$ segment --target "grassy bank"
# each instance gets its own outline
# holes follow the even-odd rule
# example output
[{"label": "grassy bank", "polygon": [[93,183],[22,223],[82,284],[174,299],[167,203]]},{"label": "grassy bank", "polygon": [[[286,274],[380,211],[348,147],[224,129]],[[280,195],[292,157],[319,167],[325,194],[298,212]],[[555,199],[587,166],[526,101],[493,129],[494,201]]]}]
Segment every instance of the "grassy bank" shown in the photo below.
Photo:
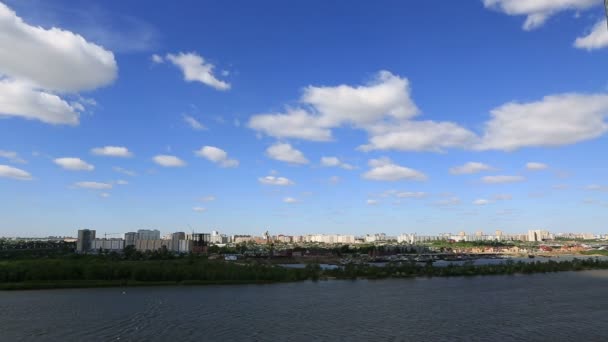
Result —
[{"label": "grassy bank", "polygon": [[567,261],[527,262],[516,262],[508,261],[501,264],[476,266],[471,263],[441,267],[434,267],[431,263],[424,266],[414,263],[390,263],[383,267],[378,267],[365,264],[349,264],[339,268],[323,270],[316,264],[308,264],[303,269],[288,268],[261,263],[233,263],[196,257],[167,260],[127,260],[104,257],[72,257],[74,258],[13,260],[0,262],[0,290],[7,290],[139,286],[256,284],[325,279],[367,279],[466,276],[521,274],[608,269],[608,262],[592,258]]}]

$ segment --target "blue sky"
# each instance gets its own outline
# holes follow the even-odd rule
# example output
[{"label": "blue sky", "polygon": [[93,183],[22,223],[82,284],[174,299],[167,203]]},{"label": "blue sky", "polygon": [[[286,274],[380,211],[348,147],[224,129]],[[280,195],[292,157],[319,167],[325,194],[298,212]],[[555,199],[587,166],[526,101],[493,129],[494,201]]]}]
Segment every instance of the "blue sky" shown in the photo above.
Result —
[{"label": "blue sky", "polygon": [[315,1],[299,2],[267,1],[181,1],[176,5],[158,1],[108,1],[10,0],[0,4],[0,140],[0,234],[9,236],[72,235],[81,226],[112,234],[150,227],[166,232],[189,230],[259,234],[268,228],[273,234],[334,233],[434,233],[499,229],[514,233],[542,227],[554,231],[606,232],[608,219],[607,138],[608,97],[606,76],[608,37],[601,0],[571,0],[558,3],[547,0],[422,1]]}]

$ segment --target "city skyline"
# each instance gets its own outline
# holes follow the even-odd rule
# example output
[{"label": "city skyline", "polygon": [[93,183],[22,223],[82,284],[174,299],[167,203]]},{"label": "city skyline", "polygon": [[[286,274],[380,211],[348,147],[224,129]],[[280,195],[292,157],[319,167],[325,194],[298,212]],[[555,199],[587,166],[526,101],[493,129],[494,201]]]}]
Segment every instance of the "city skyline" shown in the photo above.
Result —
[{"label": "city skyline", "polygon": [[[0,57],[0,236],[72,235],[80,228],[110,233],[159,228],[162,232],[216,231],[255,235],[265,231],[294,235],[312,233],[363,235],[369,233],[436,235],[445,232],[502,231],[511,235],[534,230],[604,234],[608,231],[608,162],[603,157],[607,148],[608,88],[604,74],[608,33],[601,1],[575,1],[570,4],[540,1],[536,8],[505,0],[408,3],[389,1],[382,6],[319,1],[287,4],[276,1],[229,3],[184,2],[181,7],[152,2],[143,7],[138,2],[0,1],[0,44],[10,47]],[[39,68],[40,58],[50,61],[52,68]]]}]

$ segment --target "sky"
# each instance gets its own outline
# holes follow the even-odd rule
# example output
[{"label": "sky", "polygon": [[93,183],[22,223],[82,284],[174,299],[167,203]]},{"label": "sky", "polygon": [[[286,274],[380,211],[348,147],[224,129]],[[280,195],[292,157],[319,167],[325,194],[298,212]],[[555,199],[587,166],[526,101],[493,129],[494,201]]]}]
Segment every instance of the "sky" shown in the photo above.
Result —
[{"label": "sky", "polygon": [[163,232],[216,230],[228,234],[301,234],[314,233],[361,234],[383,232],[388,234],[415,233],[422,235],[464,231],[522,233],[530,229],[547,229],[553,232],[608,233],[608,33],[602,0],[332,1],[147,1],[145,7],[138,1],[0,0],[0,236],[75,235],[78,228],[96,229],[100,235],[155,228]]}]

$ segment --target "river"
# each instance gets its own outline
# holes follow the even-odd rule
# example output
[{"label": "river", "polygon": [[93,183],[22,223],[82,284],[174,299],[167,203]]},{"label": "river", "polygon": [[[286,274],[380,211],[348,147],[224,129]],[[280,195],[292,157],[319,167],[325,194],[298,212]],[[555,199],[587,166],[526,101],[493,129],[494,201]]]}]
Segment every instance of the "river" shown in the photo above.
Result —
[{"label": "river", "polygon": [[116,288],[0,292],[0,341],[293,341],[568,341],[608,341],[608,270],[529,275],[399,279],[394,280],[323,281],[258,285]]}]

